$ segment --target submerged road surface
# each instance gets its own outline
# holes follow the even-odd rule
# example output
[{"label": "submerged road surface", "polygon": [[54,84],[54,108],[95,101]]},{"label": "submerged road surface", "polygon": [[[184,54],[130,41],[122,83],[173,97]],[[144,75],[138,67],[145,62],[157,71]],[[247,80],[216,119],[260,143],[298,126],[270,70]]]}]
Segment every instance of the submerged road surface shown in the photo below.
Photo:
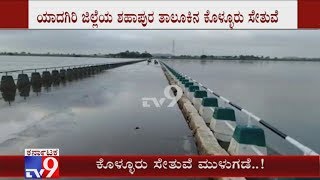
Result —
[{"label": "submerged road surface", "polygon": [[152,105],[149,109],[142,107],[142,97],[151,97],[162,98],[164,89],[168,84],[159,66],[143,62],[110,70],[92,77],[68,83],[64,86],[53,88],[49,91],[43,90],[39,96],[33,95],[25,100],[17,97],[15,102],[10,106],[1,99],[0,106],[0,151],[1,155],[14,154],[22,155],[25,148],[60,148],[60,155],[99,154],[109,155],[114,154],[196,154],[196,149],[192,135],[177,105],[170,108],[165,105],[159,108]]}]

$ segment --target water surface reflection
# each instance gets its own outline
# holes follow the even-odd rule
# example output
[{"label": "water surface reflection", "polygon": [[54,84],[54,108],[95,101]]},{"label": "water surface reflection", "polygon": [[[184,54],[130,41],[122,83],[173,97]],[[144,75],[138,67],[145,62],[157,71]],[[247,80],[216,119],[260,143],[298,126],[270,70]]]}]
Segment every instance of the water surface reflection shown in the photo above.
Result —
[{"label": "water surface reflection", "polygon": [[145,62],[110,70],[90,78],[72,82],[65,87],[53,87],[52,91],[43,91],[39,96],[33,97],[25,101],[18,101],[11,106],[3,104],[0,110],[1,118],[1,136],[0,153],[5,154],[20,154],[27,147],[36,147],[40,148],[53,147],[60,148],[62,154],[167,154],[195,154],[196,150],[192,135],[184,119],[177,106],[173,108],[164,107],[160,108],[142,108],[141,97],[163,97],[163,89],[168,85],[159,66],[146,64]]}]

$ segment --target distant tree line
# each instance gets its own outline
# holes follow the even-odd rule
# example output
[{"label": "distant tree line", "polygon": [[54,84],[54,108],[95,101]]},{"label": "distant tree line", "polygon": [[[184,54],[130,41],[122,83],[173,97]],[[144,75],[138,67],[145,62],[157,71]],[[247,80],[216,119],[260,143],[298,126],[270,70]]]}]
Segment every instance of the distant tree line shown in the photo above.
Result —
[{"label": "distant tree line", "polygon": [[[284,61],[320,61],[320,58],[316,58],[286,57],[282,58],[266,56],[245,55],[231,56],[226,56],[204,55],[200,55],[202,56],[194,55],[182,55],[176,56],[168,54],[169,55],[163,55],[159,56],[155,55],[155,57],[163,59],[189,59],[212,60],[261,60]],[[90,57],[113,58],[151,58],[154,56],[146,51],[141,53],[136,51],[131,51],[127,50],[122,52],[111,54],[104,54],[100,53],[96,54],[86,54],[64,53],[51,53],[53,52],[41,53],[19,52],[0,52],[0,55],[6,55],[11,56],[9,55],[18,56],[46,56],[69,57]]]},{"label": "distant tree line", "polygon": [[47,56],[66,57],[94,57],[113,58],[150,58],[153,56],[149,53],[145,51],[143,53],[131,51],[127,51],[114,54],[100,54],[102,53],[96,54],[84,54],[66,53],[53,53],[49,52],[45,53],[39,53],[21,52],[0,52],[0,55],[15,56]]},{"label": "distant tree line", "polygon": [[150,58],[153,56],[150,53],[146,52],[146,51],[142,53],[138,52],[134,52],[134,51],[131,52],[127,50],[128,51],[118,53],[116,54],[110,54],[111,57],[120,58]]},{"label": "distant tree line", "polygon": [[[291,57],[286,57],[282,58],[266,56],[245,55],[233,56],[223,56],[205,55],[198,56],[186,55],[181,55],[177,56],[171,56],[170,59],[192,59],[211,60],[265,60],[284,61],[288,60],[292,61],[293,60],[300,61],[304,60],[309,61],[320,61],[320,58],[309,58]],[[162,57],[165,58],[170,58],[168,57]]]},{"label": "distant tree line", "polygon": [[239,60],[266,60],[273,59],[268,56],[265,57],[263,56],[246,55],[234,56],[215,56],[211,55],[209,56],[205,55],[201,55],[200,58],[201,59],[211,59],[216,60],[220,59]]}]

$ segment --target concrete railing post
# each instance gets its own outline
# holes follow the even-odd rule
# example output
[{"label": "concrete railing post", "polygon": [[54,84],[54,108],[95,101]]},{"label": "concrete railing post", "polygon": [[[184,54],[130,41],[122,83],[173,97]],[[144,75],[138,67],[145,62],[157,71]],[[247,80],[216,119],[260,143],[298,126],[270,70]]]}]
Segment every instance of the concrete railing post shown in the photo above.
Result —
[{"label": "concrete railing post", "polygon": [[210,124],[214,111],[215,108],[218,107],[218,102],[217,98],[212,97],[202,98],[202,103],[199,110],[199,113],[202,117],[206,123],[206,124]]},{"label": "concrete railing post", "polygon": [[206,97],[207,97],[207,92],[203,90],[198,90],[194,92],[194,96],[193,97],[192,102],[194,105],[197,111],[199,111],[201,103],[202,103],[202,99]]},{"label": "concrete railing post", "polygon": [[230,142],[233,135],[236,124],[236,119],[234,110],[230,108],[226,108],[218,107],[214,109],[214,112],[209,126],[210,128],[214,133],[218,140],[225,142]]},{"label": "concrete railing post", "polygon": [[256,126],[249,127],[247,126],[243,126],[237,125],[239,126],[236,126],[235,130],[229,145],[228,152],[233,155],[267,155],[267,151],[264,130]]}]

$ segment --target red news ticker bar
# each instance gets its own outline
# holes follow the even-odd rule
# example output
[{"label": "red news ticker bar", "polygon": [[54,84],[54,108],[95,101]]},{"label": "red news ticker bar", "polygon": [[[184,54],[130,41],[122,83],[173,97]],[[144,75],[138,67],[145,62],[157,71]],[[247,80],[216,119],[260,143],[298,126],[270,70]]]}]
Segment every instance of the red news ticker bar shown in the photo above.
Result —
[{"label": "red news ticker bar", "polygon": [[318,0],[298,0],[298,28],[304,29],[311,28],[315,28],[319,29],[320,27],[320,1]]},{"label": "red news ticker bar", "polygon": [[[319,164],[320,156],[201,156],[197,155],[187,156],[163,156],[159,155],[145,156],[122,156],[58,156],[60,177],[145,177],[319,177]],[[24,177],[24,156],[0,156],[0,177]],[[130,171],[131,167],[117,169],[114,162],[123,160],[123,165],[131,165],[126,163],[131,161],[135,172]],[[210,163],[206,162],[213,162],[217,163],[217,166],[210,166],[217,168],[207,169],[203,169],[199,168],[199,164],[205,165]],[[101,158],[105,161],[101,164],[105,166],[108,162],[113,162],[113,167],[110,163],[105,170],[105,168],[98,169],[97,163]],[[186,165],[185,167],[193,167],[191,168],[170,169],[170,164],[174,164],[179,165],[179,162]],[[242,167],[240,169],[236,166],[233,170],[227,162],[240,162],[240,165],[247,165]],[[141,162],[141,160],[147,164],[146,169],[138,169],[135,162]],[[166,169],[162,167],[161,169],[155,167],[157,161],[158,163],[161,158],[161,164],[167,161]],[[250,160],[250,166],[248,166]]]},{"label": "red news ticker bar", "polygon": [[27,29],[28,27],[28,0],[0,0],[0,28],[13,29]]}]

